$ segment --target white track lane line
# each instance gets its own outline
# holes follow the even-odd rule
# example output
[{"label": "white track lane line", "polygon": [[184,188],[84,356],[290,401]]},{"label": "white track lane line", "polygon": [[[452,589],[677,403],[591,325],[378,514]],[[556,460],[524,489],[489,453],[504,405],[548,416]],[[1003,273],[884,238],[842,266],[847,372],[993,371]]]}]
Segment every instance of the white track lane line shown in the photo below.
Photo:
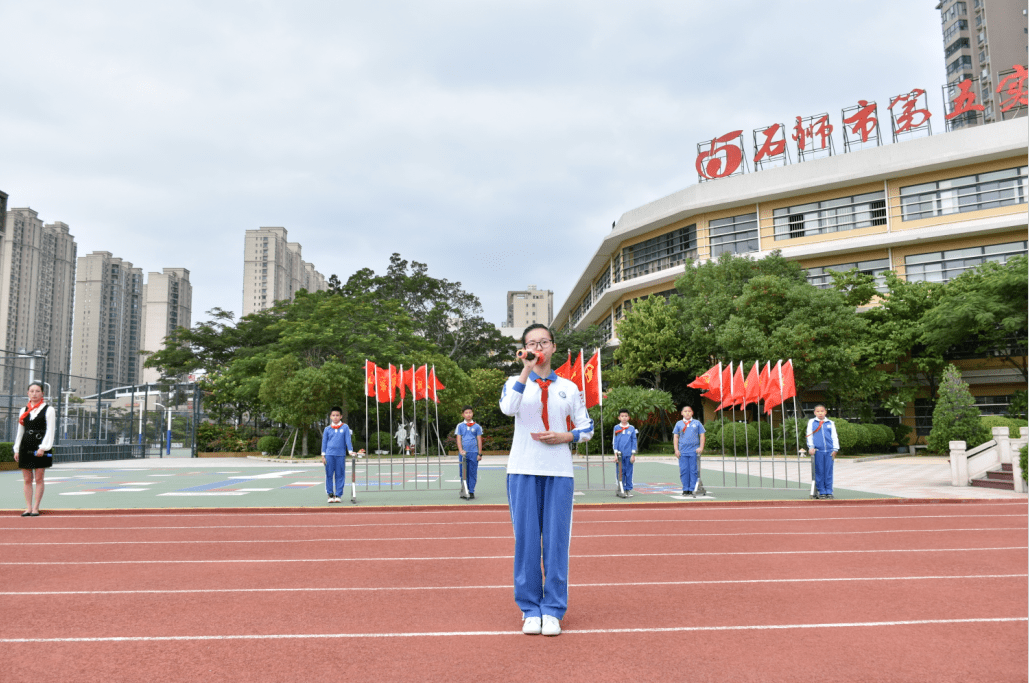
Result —
[{"label": "white track lane line", "polygon": [[[402,515],[408,517],[419,515],[484,514],[474,506],[449,506],[447,510],[405,510],[400,512],[388,510],[358,510],[346,507],[345,511],[315,510],[300,512],[268,512],[269,507],[253,513],[230,512],[224,513],[212,508],[199,514],[187,509],[165,513],[137,513],[123,512],[108,514],[90,514],[90,518],[111,518],[122,519],[134,517],[154,518],[165,517],[202,516],[206,518],[224,516],[237,518],[249,516],[260,517],[301,517],[308,519],[318,516],[383,516]],[[836,502],[822,509],[842,510],[888,508],[893,510],[926,507],[940,507],[953,508],[956,504],[965,509],[987,507],[993,508],[1017,506],[1026,509],[1026,502],[1017,500],[997,502],[963,499],[954,499],[955,502],[937,502],[886,504],[865,504],[855,505]],[[803,502],[797,505],[748,506],[732,507],[727,503],[716,507],[697,507],[690,505],[674,506],[677,510],[691,514],[703,514],[707,512],[731,510],[810,510],[819,504]],[[621,517],[636,512],[653,512],[644,506],[621,505],[616,509],[596,509],[587,504],[579,504],[576,515],[599,514],[616,514]],[[47,516],[60,516],[61,510],[49,510]],[[503,510],[489,511],[504,515]],[[16,512],[15,508],[10,508],[10,512]]]},{"label": "white track lane line", "polygon": [[[9,562],[0,562],[0,566],[78,566],[145,564],[153,565],[202,564],[260,564],[293,563],[354,562],[467,561],[476,560],[512,560],[514,555],[492,555],[486,556],[405,557],[333,558],[239,559],[215,560],[126,560],[102,561]],[[745,556],[844,554],[897,553],[952,552],[985,552],[990,551],[1029,550],[1029,546],[1012,546],[1008,547],[960,548],[896,549],[826,550],[778,551],[698,552],[664,553],[627,553],[571,555],[573,559],[586,558],[593,559],[612,558],[671,557]]]},{"label": "white track lane line", "polygon": [[[296,587],[260,588],[118,590],[0,592],[0,596],[67,596],[179,594],[261,593],[319,592],[367,592],[418,591],[511,590],[511,584],[497,585],[420,586],[406,587],[395,586],[377,587]],[[935,576],[802,578],[737,580],[731,579],[648,582],[570,583],[571,588],[638,588],[652,586],[670,587],[677,586],[769,584],[841,582],[919,581],[971,580],[1027,578],[1029,574],[951,575]]]},{"label": "white track lane line", "polygon": [[[689,524],[698,523],[807,522],[840,521],[941,519],[989,518],[1015,517],[1029,518],[1027,513],[1015,514],[920,515],[857,517],[770,518],[682,519],[646,519],[576,520],[576,525],[604,524],[683,523]],[[238,529],[254,530],[259,529],[298,529],[296,524],[282,524],[278,525],[221,525],[165,526],[99,527],[40,527],[34,526],[0,527],[0,532],[7,531],[84,531],[173,530]],[[450,526],[467,525],[501,525],[510,526],[510,518],[506,518],[493,521],[453,521],[398,523],[372,523],[305,525],[305,528],[348,528]]]},{"label": "white track lane line", "polygon": [[[510,631],[463,631],[447,632],[294,634],[217,635],[199,636],[143,636],[56,638],[5,638],[0,640],[3,644],[36,643],[173,642],[192,641],[271,640],[350,639],[377,639],[425,637],[429,638],[463,636],[523,636],[521,629]],[[937,619],[897,621],[759,625],[671,627],[650,628],[585,629],[581,630],[563,629],[562,635],[595,635],[641,633],[708,632],[851,628],[970,624],[975,623],[1004,623],[1029,621],[1027,617],[998,617],[994,618]]]},{"label": "white track lane line", "polygon": [[[349,538],[343,537],[299,539],[247,539],[140,541],[88,541],[66,542],[0,542],[0,546],[71,546],[75,545],[98,546],[123,545],[210,544],[240,544],[349,542],[405,542],[428,541],[434,542],[484,540],[509,540],[514,537],[508,534],[501,536],[388,537],[378,538]],[[746,536],[826,536],[908,533],[1020,531],[1028,531],[1029,527],[1002,527],[996,528],[897,529],[891,530],[790,532],[725,532],[703,533],[635,534],[607,534],[573,535],[573,539],[610,538],[654,538]]]}]

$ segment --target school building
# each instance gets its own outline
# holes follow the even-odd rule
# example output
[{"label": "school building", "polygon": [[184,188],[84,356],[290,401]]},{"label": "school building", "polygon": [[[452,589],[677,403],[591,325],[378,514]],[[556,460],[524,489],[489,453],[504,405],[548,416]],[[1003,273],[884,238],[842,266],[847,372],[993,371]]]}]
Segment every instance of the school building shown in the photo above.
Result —
[{"label": "school building", "polygon": [[[817,287],[831,286],[830,271],[856,269],[879,276],[889,268],[908,280],[947,281],[986,261],[1003,262],[1015,255],[1027,253],[1027,125],[1023,117],[699,183],[624,213],[602,241],[554,318],[555,329],[599,325],[616,345],[618,323],[638,297],[671,294],[687,258],[702,262],[729,251],[759,259],[776,250],[806,268],[808,280]],[[1003,413],[1013,391],[1026,388],[1019,373],[995,360],[969,358],[958,362],[984,414]],[[904,420],[928,433],[928,401],[920,398]],[[805,403],[818,399],[813,395],[802,397]]]}]

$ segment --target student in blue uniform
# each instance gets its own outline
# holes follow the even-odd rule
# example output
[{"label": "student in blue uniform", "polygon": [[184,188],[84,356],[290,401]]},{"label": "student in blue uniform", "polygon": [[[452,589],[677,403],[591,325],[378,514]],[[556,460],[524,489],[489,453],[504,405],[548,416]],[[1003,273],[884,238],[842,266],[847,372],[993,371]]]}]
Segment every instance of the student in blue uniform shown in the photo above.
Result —
[{"label": "student in blue uniform", "polygon": [[[342,410],[338,407],[333,407],[330,412],[330,423],[323,432],[321,455],[326,473],[326,489],[328,497],[328,503],[336,503],[340,502],[346,480],[346,470],[345,465],[347,455],[356,455],[352,448],[352,441],[350,429],[342,420]],[[364,453],[363,449],[357,453]]]},{"label": "student in blue uniform", "polygon": [[706,439],[705,430],[700,421],[693,419],[693,410],[691,406],[687,405],[682,408],[681,414],[683,419],[676,423],[673,433],[673,448],[679,456],[680,477],[683,489],[683,496],[696,497],[695,490],[699,474],[699,454],[703,451]]},{"label": "student in blue uniform", "polygon": [[840,448],[837,431],[832,420],[826,418],[827,410],[823,404],[817,404],[814,410],[815,417],[809,421],[807,428],[807,444],[810,455],[814,458],[815,472],[815,483],[819,499],[833,499],[833,478],[834,460]]},{"label": "student in blue uniform", "polygon": [[628,409],[623,409],[618,412],[619,424],[614,427],[612,445],[616,459],[621,458],[622,482],[624,491],[627,497],[633,497],[633,467],[637,450],[638,436],[636,428],[629,424],[630,415]]},{"label": "student in blue uniform", "polygon": [[474,491],[477,481],[477,471],[478,463],[481,459],[483,429],[474,422],[474,412],[471,406],[466,405],[463,409],[463,415],[464,421],[457,426],[455,433],[460,457],[464,460],[465,474],[467,485],[467,497],[463,491],[460,498],[475,499]]},{"label": "student in blue uniform", "polygon": [[[568,574],[574,483],[570,444],[589,441],[594,427],[576,383],[558,376],[551,369],[551,359],[556,350],[550,330],[545,325],[535,324],[525,329],[522,336],[523,352],[532,352],[533,358],[522,355],[523,368],[519,376],[509,378],[503,388],[499,406],[503,414],[515,417],[515,427],[507,469],[507,492],[515,538],[514,559],[514,598],[522,613],[523,633],[555,636],[561,633],[560,620],[566,612],[568,603]],[[572,429],[567,428],[567,417],[572,419]]]}]

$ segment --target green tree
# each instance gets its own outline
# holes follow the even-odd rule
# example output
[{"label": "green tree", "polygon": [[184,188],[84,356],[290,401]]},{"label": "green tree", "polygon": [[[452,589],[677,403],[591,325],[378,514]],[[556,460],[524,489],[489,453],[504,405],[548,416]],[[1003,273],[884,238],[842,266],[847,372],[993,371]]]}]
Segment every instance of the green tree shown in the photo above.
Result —
[{"label": "green tree", "polygon": [[[871,365],[889,367],[889,379],[908,385],[922,386],[930,401],[934,401],[942,372],[947,363],[939,348],[927,346],[923,340],[923,320],[927,313],[937,306],[943,288],[941,284],[918,281],[909,282],[900,278],[890,270],[885,275],[887,290],[881,297],[881,304],[859,315],[868,322],[868,335],[862,339],[861,355]],[[889,386],[882,386],[880,398],[887,398],[895,391]]]},{"label": "green tree", "polygon": [[498,369],[486,368],[475,368],[469,374],[469,379],[472,389],[468,405],[472,406],[475,413],[475,418],[484,428],[498,426],[509,423],[510,419],[503,415],[499,408],[499,402],[503,386],[507,378],[504,372]]},{"label": "green tree", "polygon": [[618,325],[618,332],[620,343],[614,353],[615,360],[619,363],[623,381],[631,378],[645,382],[655,389],[666,389],[662,378],[669,370],[680,370],[687,366],[695,353],[686,338],[680,334],[681,327],[680,308],[674,296],[670,301],[661,296],[650,296],[636,301],[632,308]]},{"label": "green tree", "polygon": [[935,453],[948,453],[950,441],[964,440],[969,450],[989,440],[990,436],[989,430],[982,424],[980,412],[975,406],[967,384],[962,381],[960,372],[954,365],[947,365],[944,372],[933,414],[933,425],[927,441],[928,450]]},{"label": "green tree", "polygon": [[605,397],[602,414],[600,404],[589,410],[597,431],[603,424],[604,431],[602,435],[605,444],[610,444],[613,427],[618,421],[618,412],[623,409],[630,411],[631,423],[639,429],[638,444],[641,448],[654,437],[655,431],[663,421],[665,413],[675,410],[671,394],[665,391],[634,386],[618,386],[610,389]]},{"label": "green tree", "polygon": [[302,452],[305,457],[308,453],[308,427],[325,420],[331,407],[342,401],[346,370],[342,364],[334,360],[328,361],[317,367],[306,365],[293,355],[288,355],[268,361],[260,392],[261,401],[267,406],[272,419],[288,424],[303,433]]},{"label": "green tree", "polygon": [[1029,308],[1025,305],[1029,297],[1029,265],[1025,256],[1017,256],[1002,264],[990,262],[968,271],[946,284],[935,306],[922,316],[920,341],[935,354],[945,355],[957,348],[973,352],[980,357],[996,357],[1020,372],[1024,382],[1029,382],[1029,370],[1027,366],[1026,339],[1029,328]]}]

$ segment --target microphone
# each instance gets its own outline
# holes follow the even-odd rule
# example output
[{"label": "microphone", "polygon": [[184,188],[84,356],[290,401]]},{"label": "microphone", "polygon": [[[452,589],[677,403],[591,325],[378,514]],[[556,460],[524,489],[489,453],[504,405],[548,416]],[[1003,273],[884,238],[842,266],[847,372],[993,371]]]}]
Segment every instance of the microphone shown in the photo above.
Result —
[{"label": "microphone", "polygon": [[516,352],[516,357],[521,360],[527,360],[532,361],[536,360],[537,356],[534,352],[525,350],[526,349],[521,349]]}]

